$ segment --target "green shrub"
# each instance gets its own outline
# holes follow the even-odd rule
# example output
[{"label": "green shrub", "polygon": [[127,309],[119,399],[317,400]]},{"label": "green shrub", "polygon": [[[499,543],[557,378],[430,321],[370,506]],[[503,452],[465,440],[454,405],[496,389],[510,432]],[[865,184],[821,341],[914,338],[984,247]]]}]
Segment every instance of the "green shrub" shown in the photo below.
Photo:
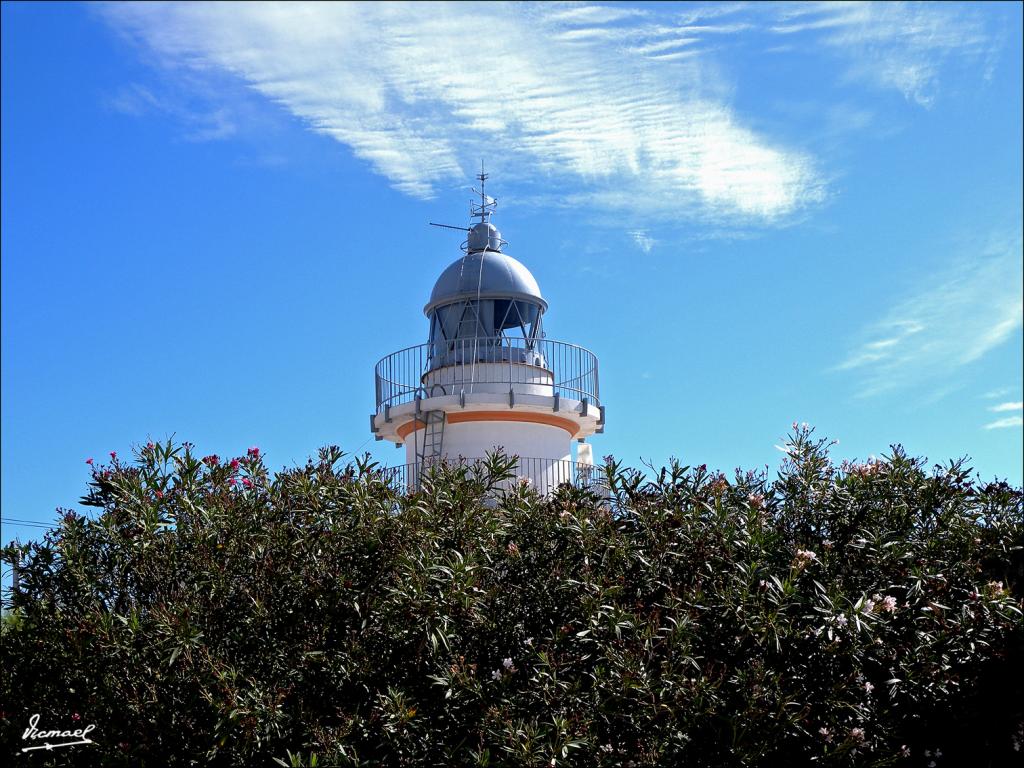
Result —
[{"label": "green shrub", "polygon": [[496,454],[475,468],[439,467],[416,493],[401,493],[366,459],[343,466],[341,451],[330,447],[305,466],[269,475],[256,448],[234,461],[197,457],[189,445],[147,444],[131,462],[94,468],[85,504],[99,509],[94,519],[67,512],[44,542],[6,547],[22,559],[21,586],[3,623],[2,742],[9,754],[20,750],[31,713],[50,728],[95,723],[94,744],[30,756],[37,764],[120,765],[331,765],[713,766],[752,765],[1000,765],[1011,761],[1024,738],[1024,624],[1021,617],[1024,532],[1021,491],[1001,482],[981,483],[959,461],[929,470],[898,448],[878,462],[832,465],[827,443],[796,427],[777,478],[739,470],[734,477],[674,464],[648,479],[608,459],[602,492],[564,486],[548,499],[508,479],[513,461]]}]

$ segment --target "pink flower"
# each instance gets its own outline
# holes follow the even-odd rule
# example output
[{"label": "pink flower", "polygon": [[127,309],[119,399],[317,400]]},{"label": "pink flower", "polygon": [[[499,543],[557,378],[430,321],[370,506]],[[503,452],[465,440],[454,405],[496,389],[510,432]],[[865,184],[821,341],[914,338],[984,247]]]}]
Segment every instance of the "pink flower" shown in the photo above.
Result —
[{"label": "pink flower", "polygon": [[248,448],[247,454],[249,458],[255,459],[259,458],[260,454],[260,449],[256,446]]},{"label": "pink flower", "polygon": [[146,446],[146,450],[153,450],[155,446],[152,442],[147,442]]},{"label": "pink flower", "polygon": [[229,465],[231,469],[233,471],[238,469],[240,465],[238,460],[236,459],[232,459]]},{"label": "pink flower", "polygon": [[865,739],[865,733],[864,728],[856,727],[850,730],[850,739],[859,743],[863,743]]},{"label": "pink flower", "polygon": [[233,477],[229,479],[229,484],[232,486],[236,485],[237,480]]},{"label": "pink flower", "polygon": [[94,464],[94,460],[93,458],[89,458],[84,462],[88,465],[92,466]]},{"label": "pink flower", "polygon": [[163,492],[159,490],[158,489],[155,493],[156,498],[158,499],[162,499],[163,497]]},{"label": "pink flower", "polygon": [[206,456],[202,459],[203,463],[212,468],[219,464],[219,456],[214,454]]},{"label": "pink flower", "polygon": [[894,596],[886,596],[883,600],[881,610],[884,612],[888,612],[892,613],[896,612],[897,602]]},{"label": "pink flower", "polygon": [[117,457],[117,455],[116,451],[110,451],[110,456],[112,460],[116,461]]},{"label": "pink flower", "polygon": [[76,712],[77,713],[73,713],[72,718],[75,722],[81,719],[80,715]]},{"label": "pink flower", "polygon": [[832,743],[832,735],[829,729],[823,726],[819,729],[819,733],[822,737],[827,743]]},{"label": "pink flower", "polygon": [[253,484],[251,480],[247,477],[242,479],[242,483],[244,487],[249,488],[251,488]]},{"label": "pink flower", "polygon": [[792,566],[800,570],[801,570],[807,567],[810,563],[814,562],[817,558],[816,554],[811,550],[798,549]]}]

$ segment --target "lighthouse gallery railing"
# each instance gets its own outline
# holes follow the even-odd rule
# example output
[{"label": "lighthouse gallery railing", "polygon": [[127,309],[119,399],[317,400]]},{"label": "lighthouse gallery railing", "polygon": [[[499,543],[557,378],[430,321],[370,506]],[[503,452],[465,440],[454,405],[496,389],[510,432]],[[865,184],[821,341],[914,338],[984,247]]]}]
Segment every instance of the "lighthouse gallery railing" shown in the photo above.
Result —
[{"label": "lighthouse gallery railing", "polygon": [[[538,458],[516,457],[515,477],[507,481],[506,485],[525,482],[543,495],[552,494],[561,484],[568,484],[580,488],[589,488],[596,491],[607,487],[601,467],[569,460],[557,460]],[[435,466],[446,464],[465,467],[471,472],[479,472],[481,459],[460,458],[456,460],[441,459],[386,468],[379,470],[383,479],[399,493],[418,489],[425,474]]]},{"label": "lighthouse gallery railing", "polygon": [[[597,357],[585,348],[555,340],[507,337],[480,339],[462,339],[446,342],[439,352],[437,345],[423,344],[397,351],[381,359],[375,366],[377,412],[425,396],[471,394],[476,385],[500,385],[530,384],[533,391],[538,385],[537,370],[550,372],[550,381],[540,387],[550,387],[552,395],[588,402],[595,407],[600,406]],[[426,387],[428,372],[445,370],[444,383]]]}]

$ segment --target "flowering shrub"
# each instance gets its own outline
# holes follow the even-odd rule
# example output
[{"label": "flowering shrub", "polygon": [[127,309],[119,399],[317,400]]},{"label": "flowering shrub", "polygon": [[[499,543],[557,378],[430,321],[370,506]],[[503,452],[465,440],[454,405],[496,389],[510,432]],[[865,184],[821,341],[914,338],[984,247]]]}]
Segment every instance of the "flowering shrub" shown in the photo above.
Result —
[{"label": "flowering shrub", "polygon": [[68,511],[43,543],[6,547],[22,559],[21,587],[3,624],[2,742],[9,755],[19,750],[30,716],[61,730],[93,724],[92,745],[32,755],[40,765],[270,765],[519,765],[523,766],[998,765],[1012,761],[1024,738],[1024,623],[1021,618],[1024,530],[1020,489],[973,480],[960,461],[929,469],[900,450],[869,464],[833,466],[826,442],[798,426],[788,442],[789,457],[776,478],[739,470],[734,477],[673,464],[649,479],[608,459],[602,492],[564,486],[546,499],[525,483],[507,483],[514,461],[496,454],[474,469],[439,466],[416,493],[401,493],[366,459],[346,465],[333,447],[305,466],[270,476],[256,447],[237,459],[197,458],[189,445],[146,444],[131,463],[92,464],[85,504],[100,510],[92,519]]}]

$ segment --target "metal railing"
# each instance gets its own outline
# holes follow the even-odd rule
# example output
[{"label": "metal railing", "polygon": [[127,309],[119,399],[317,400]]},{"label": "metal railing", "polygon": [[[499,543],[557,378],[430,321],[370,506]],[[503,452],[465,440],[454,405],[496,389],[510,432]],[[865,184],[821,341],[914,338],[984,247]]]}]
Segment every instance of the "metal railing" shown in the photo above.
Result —
[{"label": "metal railing", "polygon": [[554,340],[501,337],[458,340],[413,346],[393,353],[381,359],[375,366],[377,411],[425,397],[497,390],[495,386],[527,385],[530,392],[587,401],[595,407],[600,406],[597,357],[585,348]]},{"label": "metal railing", "polygon": [[[562,485],[567,483],[576,487],[598,489],[604,487],[602,468],[591,464],[584,464],[571,460],[558,460],[538,458],[518,457],[514,471],[516,476],[506,481],[507,485],[524,482],[533,487],[542,495],[548,495]],[[402,493],[418,490],[424,473],[443,463],[463,465],[471,472],[477,472],[483,459],[461,458],[457,459],[441,459],[384,468],[379,471],[387,483],[395,490]]]}]

